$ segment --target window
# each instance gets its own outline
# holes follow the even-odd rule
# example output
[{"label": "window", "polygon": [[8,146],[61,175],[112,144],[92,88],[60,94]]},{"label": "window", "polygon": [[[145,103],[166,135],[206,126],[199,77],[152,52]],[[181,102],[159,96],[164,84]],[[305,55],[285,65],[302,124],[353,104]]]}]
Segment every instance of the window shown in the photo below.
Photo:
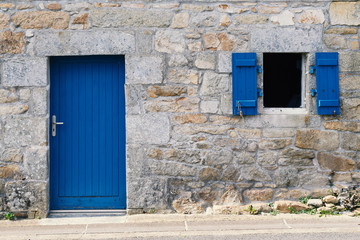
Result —
[{"label": "window", "polygon": [[[308,112],[305,106],[305,58],[307,55],[300,53],[263,53],[263,67],[264,69],[263,82],[258,81],[258,77],[261,76],[261,68],[257,64],[257,58],[256,53],[232,53],[232,60],[233,111],[233,115],[238,115],[242,116],[249,115],[258,115],[258,101],[263,103],[264,107],[262,113],[269,114],[285,113],[288,114],[304,114]],[[331,53],[315,53],[315,65],[311,67],[310,73],[316,73],[316,89],[311,90],[312,97],[316,97],[317,113],[321,115],[335,115],[340,114],[339,91],[338,53],[335,52]],[[263,96],[262,101],[257,99],[262,96],[262,90],[263,90]],[[262,85],[263,89],[257,88]]]},{"label": "window", "polygon": [[264,53],[263,58],[263,83],[264,107],[279,108],[297,108],[302,106],[302,54],[294,53]]}]

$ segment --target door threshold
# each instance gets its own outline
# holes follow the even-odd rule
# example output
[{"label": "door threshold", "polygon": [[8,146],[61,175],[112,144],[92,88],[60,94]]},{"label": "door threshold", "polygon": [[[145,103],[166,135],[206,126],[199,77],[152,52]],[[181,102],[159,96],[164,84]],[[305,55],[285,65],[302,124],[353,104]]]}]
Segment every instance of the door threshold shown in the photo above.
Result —
[{"label": "door threshold", "polygon": [[56,218],[75,217],[100,217],[119,216],[126,216],[127,212],[128,211],[124,210],[111,209],[109,210],[50,210],[49,213],[48,218]]}]

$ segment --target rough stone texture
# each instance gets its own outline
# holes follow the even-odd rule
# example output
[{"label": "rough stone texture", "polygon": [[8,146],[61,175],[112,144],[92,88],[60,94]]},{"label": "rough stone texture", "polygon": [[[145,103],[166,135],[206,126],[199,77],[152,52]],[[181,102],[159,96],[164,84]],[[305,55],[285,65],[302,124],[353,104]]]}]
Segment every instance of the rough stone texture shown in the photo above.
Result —
[{"label": "rough stone texture", "polygon": [[126,126],[127,126],[126,130],[127,142],[131,143],[134,142],[143,143],[145,139],[145,142],[151,144],[164,144],[168,142],[170,137],[170,129],[169,120],[167,116],[163,114],[146,114],[144,115],[128,115],[126,118]]},{"label": "rough stone texture", "polygon": [[200,99],[198,98],[193,98],[179,97],[181,98],[172,99],[168,99],[158,100],[150,102],[145,103],[145,108],[146,112],[184,112],[188,113],[192,112],[196,112],[198,111]]},{"label": "rough stone texture", "polygon": [[148,53],[152,52],[153,48],[153,32],[149,30],[144,30],[142,31],[138,31],[137,34],[136,42],[138,51],[140,53]]},{"label": "rough stone texture", "polygon": [[202,54],[198,55],[194,63],[197,68],[202,69],[215,69],[215,55],[211,54]]},{"label": "rough stone texture", "polygon": [[214,181],[219,180],[219,175],[218,171],[212,168],[204,168],[199,171],[199,179],[203,181]]},{"label": "rough stone texture", "polygon": [[222,151],[220,152],[211,152],[211,153],[207,155],[207,164],[210,166],[217,166],[230,163],[232,161],[233,157],[231,153],[232,152],[226,151]]},{"label": "rough stone texture", "polygon": [[360,9],[360,3],[358,2],[332,2],[329,9],[330,21],[332,25],[351,25],[356,26],[360,25],[360,17],[358,13]]},{"label": "rough stone texture", "polygon": [[64,11],[72,12],[87,11],[90,9],[91,5],[90,3],[82,2],[78,3],[76,3],[66,4],[64,8]]},{"label": "rough stone texture", "polygon": [[164,30],[162,31],[157,31],[155,35],[155,50],[161,52],[169,53],[178,52],[184,52],[185,48],[185,41],[183,36],[179,31],[171,30]]},{"label": "rough stone texture", "polygon": [[190,199],[185,199],[181,198],[174,201],[173,201],[172,205],[175,210],[177,213],[188,214],[193,214],[200,213],[204,211],[204,209],[195,202]]},{"label": "rough stone texture", "polygon": [[173,67],[186,66],[188,63],[188,61],[184,55],[180,54],[172,54],[170,57],[170,58],[168,62],[169,67]]},{"label": "rough stone texture", "polygon": [[147,90],[148,95],[152,98],[156,98],[160,96],[166,97],[169,96],[179,96],[184,93],[186,93],[186,89],[187,90],[185,87],[177,86],[150,86]]},{"label": "rough stone texture", "polygon": [[34,5],[29,3],[24,3],[26,4],[19,4],[17,5],[17,9],[20,10],[30,9],[34,8]]},{"label": "rough stone texture", "polygon": [[264,24],[268,22],[268,18],[267,16],[255,15],[245,14],[247,15],[243,15],[235,16],[234,18],[240,25],[245,24]]},{"label": "rough stone texture", "polygon": [[71,22],[74,26],[74,24],[80,25],[83,25],[82,29],[87,29],[88,27],[89,14],[87,13],[81,13],[83,14],[79,14],[74,17]]},{"label": "rough stone texture", "polygon": [[322,10],[306,10],[300,15],[299,20],[298,18],[299,23],[312,24],[321,24],[325,21],[325,17],[324,14]]},{"label": "rough stone texture", "polygon": [[323,206],[323,201],[320,199],[309,199],[307,203],[307,205],[312,206],[317,208]]},{"label": "rough stone texture", "polygon": [[219,101],[215,100],[205,101],[204,99],[200,104],[200,112],[205,113],[217,113],[219,108]]},{"label": "rough stone texture", "polygon": [[339,71],[346,71],[353,72],[360,71],[360,52],[340,52],[339,55]]},{"label": "rough stone texture", "polygon": [[357,90],[359,85],[360,85],[360,76],[358,75],[350,75],[345,77],[340,80],[340,89],[343,90]]},{"label": "rough stone texture", "polygon": [[170,24],[171,16],[170,12],[162,11],[147,11],[131,9],[106,9],[102,8],[100,9],[95,9],[91,11],[92,19],[92,23],[94,27],[111,28],[109,27],[115,28],[123,26],[144,27],[168,27]]},{"label": "rough stone texture", "polygon": [[[48,171],[49,85],[51,81],[47,59],[52,56],[109,55],[124,55],[126,73],[125,100],[127,124],[126,137],[127,205],[130,211],[173,210],[172,203],[178,200],[181,206],[190,205],[190,211],[214,207],[214,212],[249,214],[248,205],[238,206],[244,201],[268,201],[280,199],[297,199],[304,196],[328,195],[329,185],[341,187],[360,182],[359,141],[360,100],[359,79],[360,66],[358,16],[351,15],[359,4],[355,1],[337,2],[309,2],[299,1],[279,2],[259,1],[253,2],[233,1],[217,3],[200,1],[196,3],[174,2],[151,2],[91,3],[87,1],[35,1],[0,3],[0,30],[1,69],[0,110],[0,173],[10,178],[0,181],[0,195],[3,202],[9,197],[3,186],[11,181],[19,180],[19,186],[36,183],[48,184]],[[231,56],[232,52],[256,52],[258,65],[262,65],[264,52],[286,52],[305,53],[305,70],[306,114],[264,114],[262,97],[258,99],[259,114],[255,116],[232,116],[232,75]],[[339,50],[341,114],[337,117],[316,115],[315,99],[308,96],[309,89],[315,87],[316,78],[307,74],[309,66],[315,63],[314,52],[329,52]],[[254,209],[270,210],[268,205],[251,203]],[[263,88],[263,74],[258,74],[258,88]],[[48,199],[48,188],[42,190]],[[24,193],[24,202],[31,193]],[[18,211],[26,211],[21,204]],[[355,9],[347,9],[353,4]]]},{"label": "rough stone texture", "polygon": [[312,168],[308,168],[303,170],[298,173],[298,185],[305,188],[312,188],[316,187],[320,188],[320,187],[324,188],[329,186],[329,179],[328,172],[322,172]]},{"label": "rough stone texture", "polygon": [[5,180],[0,180],[0,194],[4,194],[5,192]]},{"label": "rough stone texture", "polygon": [[258,164],[265,167],[266,166],[275,166],[277,164],[278,156],[277,152],[271,151],[259,151],[257,160]]},{"label": "rough stone texture", "polygon": [[292,187],[298,185],[298,172],[296,169],[290,168],[280,168],[276,170],[274,174],[275,182],[278,187]]},{"label": "rough stone texture", "polygon": [[10,164],[12,165],[8,165],[2,166],[0,168],[0,178],[17,179],[19,179],[18,180],[23,178],[23,175],[17,164]]},{"label": "rough stone texture", "polygon": [[160,149],[150,149],[147,155],[148,159],[149,158],[160,160],[163,158],[163,151]]},{"label": "rough stone texture", "polygon": [[272,180],[269,174],[260,168],[258,167],[253,166],[249,167],[243,167],[241,173],[241,178],[246,179],[244,180],[252,181],[267,182]]},{"label": "rough stone texture", "polygon": [[32,211],[30,210],[37,211],[40,217],[45,217],[47,213],[49,204],[47,195],[48,191],[48,185],[43,182],[38,182],[30,181],[32,182],[16,181],[13,182],[6,182],[5,189],[7,198],[5,204],[5,210],[8,211],[19,211],[17,210],[24,211],[25,210]]},{"label": "rough stone texture", "polygon": [[58,3],[50,3],[46,5],[46,8],[50,10],[56,10],[54,11],[59,10],[63,9],[62,8],[62,5]]},{"label": "rough stone texture", "polygon": [[12,88],[8,90],[4,89],[0,89],[0,103],[12,103],[17,101],[18,99],[18,95],[17,97],[16,90]]},{"label": "rough stone texture", "polygon": [[205,116],[201,114],[185,114],[187,115],[174,116],[171,120],[177,123],[180,124],[192,123],[199,124],[206,122],[206,120],[207,120]]},{"label": "rough stone texture", "polygon": [[130,56],[126,58],[127,65],[126,70],[126,84],[148,84],[161,83],[163,79],[163,69],[164,61],[162,57],[158,57],[154,56],[153,57],[141,56]]},{"label": "rough stone texture", "polygon": [[32,147],[34,148],[29,148],[24,154],[24,166],[27,177],[27,179],[36,180],[47,180],[49,176],[48,175],[48,151],[47,147]]},{"label": "rough stone texture", "polygon": [[309,129],[305,130],[297,130],[295,142],[295,146],[301,148],[319,150],[336,150],[339,146],[339,134],[336,132],[331,132],[312,130],[307,130]]},{"label": "rough stone texture", "polygon": [[290,208],[295,211],[300,211],[310,209],[312,208],[302,203],[294,201],[277,201],[275,202],[274,203],[274,209],[282,213],[290,213]]},{"label": "rough stone texture", "polygon": [[158,161],[151,164],[150,167],[152,173],[158,175],[177,176],[193,176],[196,174],[197,170],[195,167],[177,163],[167,162],[158,162]]},{"label": "rough stone texture", "polygon": [[327,129],[329,129],[343,131],[360,132],[360,124],[356,122],[343,122],[335,121],[331,121],[329,122],[324,122],[324,127]]},{"label": "rough stone texture", "polygon": [[181,162],[183,162],[191,164],[196,164],[200,162],[201,160],[200,152],[199,151],[183,150],[179,150],[172,149],[165,151],[164,155],[166,160]]},{"label": "rough stone texture", "polygon": [[291,129],[280,129],[266,128],[262,130],[263,137],[268,138],[278,138],[289,137],[293,137],[295,134],[295,130]]},{"label": "rough stone texture", "polygon": [[45,88],[35,88],[32,90],[32,94],[31,99],[32,101],[30,105],[30,110],[33,114],[38,115],[46,115],[48,112],[48,106],[47,102],[48,96],[48,90]]},{"label": "rough stone texture", "polygon": [[348,45],[351,50],[359,50],[359,47],[360,45],[358,40],[349,40]]},{"label": "rough stone texture", "polygon": [[0,105],[0,116],[3,115],[13,115],[25,113],[28,109],[28,106],[23,104],[9,104],[7,105]]},{"label": "rough stone texture", "polygon": [[259,145],[259,149],[268,150],[266,149],[275,150],[282,149],[288,146],[292,143],[292,140],[290,139],[278,139],[274,140],[260,140]]},{"label": "rough stone texture", "polygon": [[336,204],[338,203],[338,199],[334,196],[333,195],[330,195],[326,196],[323,198],[322,199],[323,202],[326,203],[331,203]]},{"label": "rough stone texture", "polygon": [[313,151],[303,150],[293,148],[289,148],[285,150],[284,149],[281,153],[281,156],[286,158],[301,159],[311,159],[315,158],[315,154]]},{"label": "rough stone texture", "polygon": [[39,11],[32,12],[18,12],[12,17],[12,21],[14,25],[23,29],[39,29],[44,28],[63,29],[67,29],[69,25],[69,21],[70,17],[68,13],[61,12]]},{"label": "rough stone texture", "polygon": [[252,190],[248,190],[244,191],[244,196],[250,201],[268,201],[272,199],[274,191],[273,189],[266,189],[258,190],[254,189]]},{"label": "rough stone texture", "polygon": [[13,59],[6,61],[3,65],[3,77],[2,82],[4,86],[12,87],[19,86],[47,86],[47,58],[16,58],[18,59]]},{"label": "rough stone texture", "polygon": [[209,6],[205,5],[195,4],[182,4],[182,8],[183,10],[187,10],[196,12],[211,11],[213,10],[213,8]]},{"label": "rough stone texture", "polygon": [[219,20],[217,18],[213,13],[199,13],[192,18],[191,23],[190,25],[194,27],[213,27],[217,25]]},{"label": "rough stone texture", "polygon": [[131,34],[115,30],[100,30],[98,31],[81,31],[65,32],[49,32],[37,34],[34,37],[28,47],[28,52],[32,55],[40,56],[73,55],[86,55],[109,54],[111,55],[116,54],[123,54],[135,51],[135,37]]},{"label": "rough stone texture", "polygon": [[204,77],[203,75],[203,80],[202,84],[200,88],[200,94],[204,96],[206,96],[218,94],[229,89],[229,85],[230,81],[229,77],[227,75],[223,75],[217,74],[210,72],[205,72]]},{"label": "rough stone texture", "polygon": [[201,189],[198,193],[199,196],[202,201],[203,199],[203,201],[211,203],[212,202],[216,199],[217,192],[216,191],[212,191],[212,188],[210,187],[205,187]]},{"label": "rough stone texture", "polygon": [[18,163],[23,161],[23,156],[21,150],[22,149],[18,149],[8,148],[7,149],[3,149],[0,155],[0,161],[7,162],[16,162]]},{"label": "rough stone texture", "polygon": [[310,192],[308,190],[298,189],[292,189],[294,190],[285,191],[281,191],[277,193],[276,192],[275,199],[277,200],[288,199],[292,199],[297,200],[302,197],[305,197],[310,196]]},{"label": "rough stone texture", "polygon": [[0,29],[4,29],[8,28],[9,24],[9,22],[10,18],[8,14],[2,13],[0,13]]},{"label": "rough stone texture", "polygon": [[198,72],[193,70],[183,69],[174,69],[170,71],[167,77],[167,82],[175,83],[192,84],[197,84],[198,82]]},{"label": "rough stone texture", "polygon": [[295,24],[295,20],[294,22],[295,17],[294,13],[288,10],[285,11],[281,13],[282,14],[272,16],[270,17],[270,21],[275,24],[279,24],[281,26],[290,26]]},{"label": "rough stone texture", "polygon": [[4,135],[3,139],[5,146],[14,147],[22,147],[32,145],[43,146],[48,144],[47,138],[48,134],[47,121],[49,119],[43,118],[35,118],[23,117],[12,116],[4,118]]},{"label": "rough stone texture", "polygon": [[327,188],[323,188],[321,189],[315,189],[311,192],[311,196],[314,198],[319,198],[320,196],[320,198],[324,197],[328,195],[332,192],[332,189]]},{"label": "rough stone texture", "polygon": [[347,47],[347,42],[345,38],[341,36],[325,35],[324,38],[324,42],[326,46],[332,49],[346,49]]},{"label": "rough stone texture", "polygon": [[[263,26],[265,27],[261,27],[255,28],[251,31],[251,48],[258,52],[307,52],[320,51],[319,46],[321,46],[321,38],[318,37],[318,33],[321,32],[320,27],[292,27],[288,27],[278,28]],[[276,44],[272,43],[276,42]]]},{"label": "rough stone texture", "polygon": [[342,101],[343,117],[347,119],[354,120],[360,120],[360,99],[358,98],[347,98],[349,99],[345,99]]},{"label": "rough stone texture", "polygon": [[234,189],[234,187],[230,187],[221,197],[221,203],[224,205],[229,206],[234,205],[238,205],[242,203],[243,201],[241,194],[238,190]]},{"label": "rough stone texture", "polygon": [[11,3],[1,3],[0,6],[1,9],[7,9],[5,10],[10,9],[14,9],[15,7],[15,5]]},{"label": "rough stone texture", "polygon": [[23,53],[25,46],[26,42],[25,44],[24,33],[22,32],[17,32],[17,33],[9,31],[4,31],[6,32],[0,32],[0,53],[4,53],[15,54]]},{"label": "rough stone texture", "polygon": [[127,202],[127,208],[152,208],[156,207],[158,209],[162,209],[167,207],[167,199],[168,195],[167,188],[167,182],[165,179],[155,178],[156,179],[143,177],[141,178],[131,178],[131,181],[127,181],[127,191],[128,195]]},{"label": "rough stone texture", "polygon": [[175,14],[173,18],[171,27],[174,28],[185,28],[187,27],[189,23],[190,15],[188,13],[185,12],[181,13]]},{"label": "rough stone texture", "polygon": [[219,25],[223,27],[226,27],[230,25],[231,24],[231,20],[228,15],[222,15],[220,19],[220,23]]},{"label": "rough stone texture", "polygon": [[258,13],[265,14],[273,14],[280,13],[283,8],[279,6],[264,5],[262,4],[260,5],[259,5],[257,9],[260,12]]},{"label": "rough stone texture", "polygon": [[226,133],[229,129],[229,127],[223,126],[210,126],[212,125],[205,126],[207,125],[203,126],[193,125],[195,126],[187,125],[175,126],[174,128],[174,132],[181,134],[185,134],[190,135],[201,133],[211,134],[215,135],[222,134]]},{"label": "rough stone texture", "polygon": [[346,149],[347,150],[352,150],[356,151],[360,150],[360,137],[358,134],[350,133],[343,133],[342,138],[342,148]]},{"label": "rough stone texture", "polygon": [[228,64],[232,59],[231,53],[220,52],[218,56],[218,62],[217,69],[219,73],[228,73],[232,72],[232,68],[230,64]]},{"label": "rough stone texture", "polygon": [[353,34],[357,34],[358,31],[357,28],[350,28],[343,27],[339,28],[330,28],[325,30],[324,33],[327,34],[338,34],[342,35]]}]

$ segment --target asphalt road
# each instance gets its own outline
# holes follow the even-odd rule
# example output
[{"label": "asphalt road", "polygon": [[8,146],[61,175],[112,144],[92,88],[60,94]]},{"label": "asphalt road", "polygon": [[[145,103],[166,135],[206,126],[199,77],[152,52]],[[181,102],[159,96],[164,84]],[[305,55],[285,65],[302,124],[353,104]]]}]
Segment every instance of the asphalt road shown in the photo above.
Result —
[{"label": "asphalt road", "polygon": [[4,221],[0,221],[0,239],[12,240],[59,239],[149,239],[147,240],[159,239],[174,240],[181,239],[200,240],[204,239],[208,240],[237,239],[263,240],[270,239],[288,240],[297,239],[301,240],[324,239],[329,240],[336,239],[347,240],[360,240],[360,218],[356,218],[347,216],[332,216],[319,218],[318,216],[298,215],[283,214],[276,216],[253,216],[199,215],[138,215],[115,217],[86,217],[76,218],[72,217],[50,218],[38,220]]}]

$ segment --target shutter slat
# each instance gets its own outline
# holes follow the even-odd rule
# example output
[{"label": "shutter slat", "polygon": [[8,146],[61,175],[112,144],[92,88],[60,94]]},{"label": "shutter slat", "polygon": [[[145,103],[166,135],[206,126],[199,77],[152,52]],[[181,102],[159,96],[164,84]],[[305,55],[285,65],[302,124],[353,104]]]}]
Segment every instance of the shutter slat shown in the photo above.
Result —
[{"label": "shutter slat", "polygon": [[256,59],[238,59],[235,61],[235,65],[238,67],[239,66],[256,66]]},{"label": "shutter slat", "polygon": [[334,115],[334,112],[336,115],[340,114],[339,88],[338,52],[334,52],[332,53],[315,53],[316,65],[316,71],[317,93],[317,111],[319,115]]},{"label": "shutter slat", "polygon": [[338,65],[338,63],[337,59],[318,59],[318,66],[334,66]]},{"label": "shutter slat", "polygon": [[335,107],[339,106],[339,101],[337,100],[320,100],[319,103],[319,107]]},{"label": "shutter slat", "polygon": [[256,57],[256,53],[232,53],[232,74],[233,96],[233,115],[240,115],[240,110],[242,113],[242,115],[257,115],[257,72]]}]

